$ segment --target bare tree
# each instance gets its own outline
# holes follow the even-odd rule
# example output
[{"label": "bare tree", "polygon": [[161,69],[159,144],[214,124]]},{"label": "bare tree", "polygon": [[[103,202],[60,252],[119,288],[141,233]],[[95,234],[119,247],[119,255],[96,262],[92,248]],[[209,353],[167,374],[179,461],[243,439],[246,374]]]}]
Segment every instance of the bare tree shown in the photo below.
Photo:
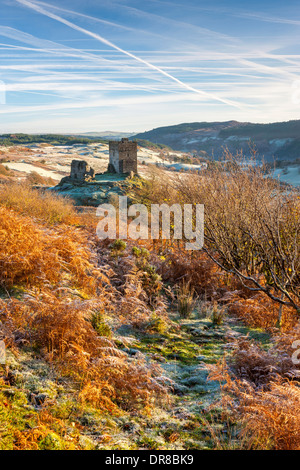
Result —
[{"label": "bare tree", "polygon": [[279,182],[265,176],[263,167],[247,164],[243,158],[234,158],[227,151],[226,160],[213,166],[201,175],[191,175],[187,178],[178,178],[176,184],[181,201],[205,204],[205,251],[222,269],[237,276],[245,287],[253,291],[262,291],[278,304],[292,307],[300,314],[300,258],[299,254],[300,238],[300,198],[299,191],[282,187]]}]

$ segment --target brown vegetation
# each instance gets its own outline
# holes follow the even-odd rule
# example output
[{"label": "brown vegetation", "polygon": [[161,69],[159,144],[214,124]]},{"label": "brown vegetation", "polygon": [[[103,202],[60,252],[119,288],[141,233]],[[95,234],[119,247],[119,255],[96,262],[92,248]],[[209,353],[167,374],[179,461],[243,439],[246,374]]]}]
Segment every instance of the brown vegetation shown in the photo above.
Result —
[{"label": "brown vegetation", "polygon": [[[192,253],[183,250],[183,241],[100,241],[95,238],[95,220],[92,215],[77,212],[72,203],[48,192],[33,189],[27,184],[3,184],[0,189],[0,338],[17,354],[25,347],[31,348],[50,365],[55,376],[70,381],[77,401],[117,415],[131,409],[137,413],[148,412],[155,402],[168,397],[168,386],[160,368],[150,363],[139,353],[132,358],[118,347],[118,342],[126,345],[126,339],[115,334],[118,327],[127,325],[139,332],[151,330],[168,323],[168,298],[175,302],[182,319],[192,315],[196,299],[211,316],[213,328],[222,325],[225,313],[239,319],[249,326],[272,332],[272,347],[268,349],[245,337],[230,342],[230,353],[226,361],[211,367],[211,379],[220,381],[223,392],[222,408],[225,418],[236,424],[241,447],[252,449],[300,449],[299,393],[299,366],[293,362],[294,345],[299,336],[299,195],[292,191],[287,194],[277,183],[266,179],[261,171],[251,167],[242,170],[232,161],[212,167],[204,174],[173,174],[169,179],[159,171],[152,170],[148,180],[129,180],[127,190],[134,201],[146,203],[204,203],[206,210],[206,250]],[[64,433],[63,424],[45,410],[40,413],[38,427],[25,432],[14,430],[14,448],[37,448],[36,442],[46,438],[50,422]],[[0,407],[5,398],[0,394]]]},{"label": "brown vegetation", "polygon": [[29,187],[29,185],[11,182],[0,186],[0,206],[4,206],[28,217],[35,218],[50,225],[59,223],[74,224],[79,222],[79,220],[74,207],[71,203],[52,193],[35,190]]},{"label": "brown vegetation", "polygon": [[33,185],[50,186],[55,186],[57,183],[53,178],[49,177],[44,177],[35,171],[33,171],[27,175],[26,178],[26,182],[30,185],[35,186]]},{"label": "brown vegetation", "polygon": [[[116,413],[132,407],[149,406],[155,399],[166,396],[166,385],[158,379],[160,372],[156,367],[148,365],[142,357],[131,359],[117,348],[113,340],[105,336],[106,329],[94,320],[114,314],[120,323],[124,317],[139,321],[138,312],[142,312],[144,320],[152,315],[147,295],[138,276],[131,270],[136,264],[132,262],[123,274],[124,285],[114,285],[113,278],[118,275],[113,269],[120,271],[126,268],[112,258],[110,248],[103,249],[98,255],[87,231],[67,224],[79,223],[80,219],[71,205],[58,197],[43,194],[21,185],[17,194],[9,187],[1,188],[0,227],[0,247],[1,287],[9,296],[0,300],[1,337],[8,345],[16,350],[24,344],[36,348],[45,359],[53,364],[59,373],[72,378],[77,387],[79,400]],[[21,299],[11,298],[12,287],[21,293]],[[53,226],[56,213],[60,217]],[[31,211],[31,217],[23,214]]]}]

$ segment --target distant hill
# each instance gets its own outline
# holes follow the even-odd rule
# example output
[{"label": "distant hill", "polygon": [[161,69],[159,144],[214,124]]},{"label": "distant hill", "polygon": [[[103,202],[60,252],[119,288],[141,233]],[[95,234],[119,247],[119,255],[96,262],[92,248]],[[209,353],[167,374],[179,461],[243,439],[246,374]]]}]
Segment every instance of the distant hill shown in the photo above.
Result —
[{"label": "distant hill", "polygon": [[113,131],[103,131],[99,132],[87,132],[79,135],[83,137],[94,138],[100,138],[106,140],[116,139],[117,140],[123,138],[129,137],[134,135],[134,133],[130,133]]},{"label": "distant hill", "polygon": [[223,153],[224,146],[232,152],[243,150],[245,155],[250,154],[249,147],[249,141],[254,143],[260,157],[264,157],[267,161],[274,157],[284,160],[293,160],[300,157],[300,120],[291,121],[265,124],[258,124],[246,122],[231,121],[223,122],[202,122],[186,123],[165,127],[161,127],[142,133],[134,135],[131,139],[139,139],[148,140],[154,143],[167,145],[171,147],[175,150],[191,152],[194,151],[198,152],[203,151],[216,158],[220,158]]},{"label": "distant hill", "polygon": [[15,134],[0,134],[0,145],[6,146],[15,145],[23,145],[39,143],[47,143],[50,145],[63,145],[86,144],[93,143],[96,141],[103,141],[99,138],[89,138],[81,136],[75,135],[53,134],[28,134],[19,133]]}]

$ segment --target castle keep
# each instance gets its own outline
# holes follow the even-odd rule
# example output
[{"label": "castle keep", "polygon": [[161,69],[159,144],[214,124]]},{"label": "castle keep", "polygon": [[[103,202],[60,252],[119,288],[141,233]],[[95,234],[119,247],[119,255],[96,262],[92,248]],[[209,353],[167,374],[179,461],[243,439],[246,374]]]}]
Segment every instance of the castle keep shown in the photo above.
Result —
[{"label": "castle keep", "polygon": [[108,169],[110,172],[114,172],[122,174],[125,173],[137,173],[137,143],[128,140],[128,138],[122,138],[122,141],[109,141],[109,165]]}]

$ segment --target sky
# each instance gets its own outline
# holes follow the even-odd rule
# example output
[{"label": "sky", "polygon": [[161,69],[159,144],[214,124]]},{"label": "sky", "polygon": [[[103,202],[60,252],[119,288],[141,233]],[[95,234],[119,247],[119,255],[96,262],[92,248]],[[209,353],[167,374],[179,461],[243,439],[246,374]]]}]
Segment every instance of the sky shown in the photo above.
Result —
[{"label": "sky", "polygon": [[0,0],[0,133],[26,132],[31,133],[74,133],[110,131],[141,132],[158,127],[188,122],[217,121],[270,122],[300,119],[300,57],[299,44],[300,22],[300,4],[298,0],[247,1],[235,0],[107,0],[51,0],[51,3],[33,0]]}]

